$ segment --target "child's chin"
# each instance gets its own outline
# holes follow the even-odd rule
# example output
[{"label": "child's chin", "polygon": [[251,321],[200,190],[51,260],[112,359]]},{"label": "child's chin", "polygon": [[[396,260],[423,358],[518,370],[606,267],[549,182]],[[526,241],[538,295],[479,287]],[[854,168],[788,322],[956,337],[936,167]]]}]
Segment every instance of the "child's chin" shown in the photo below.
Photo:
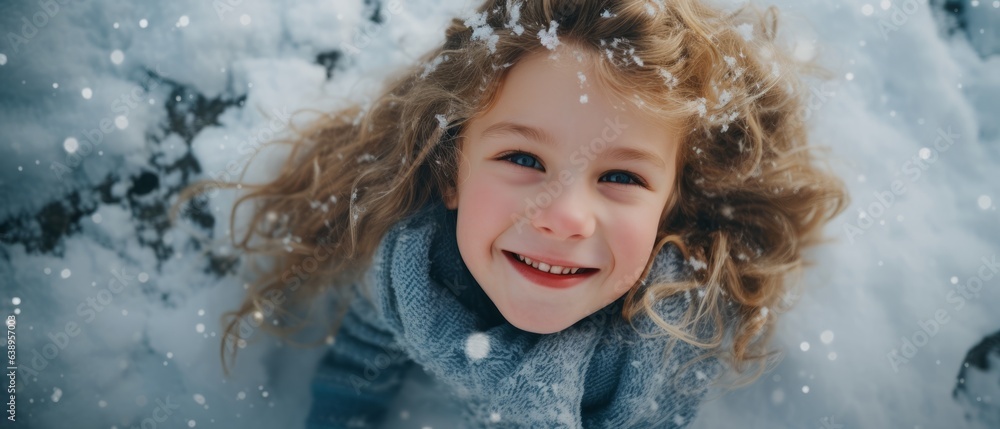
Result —
[{"label": "child's chin", "polygon": [[508,322],[515,327],[523,331],[539,334],[552,334],[563,330],[574,324],[579,319],[573,320],[565,320],[565,318],[560,318],[554,319],[550,317],[546,319],[521,315],[513,315],[509,316],[501,311]]}]

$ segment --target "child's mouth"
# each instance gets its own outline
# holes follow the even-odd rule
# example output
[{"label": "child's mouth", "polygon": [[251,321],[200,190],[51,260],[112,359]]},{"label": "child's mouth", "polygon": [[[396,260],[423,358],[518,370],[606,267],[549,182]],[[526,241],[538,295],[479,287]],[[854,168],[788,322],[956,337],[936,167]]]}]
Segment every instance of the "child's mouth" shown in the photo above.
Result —
[{"label": "child's mouth", "polygon": [[[555,288],[566,288],[577,284],[584,279],[588,278],[599,270],[594,268],[562,267],[551,267],[535,261],[529,264],[525,257],[509,251],[503,251],[508,260],[514,267],[519,272],[525,277],[533,282],[543,286]],[[542,268],[549,268],[544,272]],[[552,271],[559,271],[560,273],[555,273]]]},{"label": "child's mouth", "polygon": [[553,267],[543,263],[539,263],[538,261],[533,261],[521,255],[511,252],[504,251],[515,258],[517,261],[536,269],[544,273],[560,275],[584,274],[589,271],[596,271],[596,269],[590,268],[579,268],[575,267],[571,268],[565,267]]}]

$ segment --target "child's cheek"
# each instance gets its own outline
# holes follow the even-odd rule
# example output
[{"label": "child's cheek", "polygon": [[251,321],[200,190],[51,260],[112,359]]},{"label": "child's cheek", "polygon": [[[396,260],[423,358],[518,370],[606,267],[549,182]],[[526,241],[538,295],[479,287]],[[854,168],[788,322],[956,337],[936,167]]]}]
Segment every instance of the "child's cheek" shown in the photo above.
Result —
[{"label": "child's cheek", "polygon": [[509,222],[513,215],[521,212],[527,198],[525,194],[529,191],[530,187],[523,184],[518,185],[508,177],[484,174],[478,175],[473,174],[469,179],[468,186],[464,193],[465,201],[468,205],[467,209],[471,212],[477,213],[477,218],[483,221],[488,219],[493,221],[493,225],[497,225],[497,221],[504,220]]},{"label": "child's cheek", "polygon": [[616,264],[614,285],[615,289],[624,292],[637,281],[649,258],[655,241],[657,213],[652,212],[643,214],[632,212],[627,214],[622,212],[622,216],[630,215],[631,222],[615,222],[607,226],[612,229],[605,234],[612,241],[611,245],[614,250]]}]

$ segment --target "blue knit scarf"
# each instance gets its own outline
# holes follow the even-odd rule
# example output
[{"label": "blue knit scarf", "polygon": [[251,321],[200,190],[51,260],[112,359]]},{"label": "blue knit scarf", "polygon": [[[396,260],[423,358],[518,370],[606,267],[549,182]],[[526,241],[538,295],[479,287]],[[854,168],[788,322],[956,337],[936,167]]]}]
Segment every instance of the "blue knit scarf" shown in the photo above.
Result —
[{"label": "blue knit scarf", "polygon": [[[558,333],[538,334],[523,331],[506,322],[472,276],[461,258],[456,241],[456,213],[436,200],[394,226],[381,241],[366,277],[377,313],[394,336],[394,340],[410,358],[452,389],[461,403],[465,403],[470,427],[593,428],[662,428],[687,426],[693,419],[708,386],[723,369],[717,358],[704,359],[682,370],[681,366],[699,354],[699,350],[679,340],[665,355],[669,337],[645,338],[662,330],[647,317],[639,315],[631,326],[621,318],[623,297]],[[658,255],[646,280],[677,279],[689,272],[677,248],[668,243]],[[655,308],[667,322],[678,322],[690,302],[685,293],[658,302]]]}]

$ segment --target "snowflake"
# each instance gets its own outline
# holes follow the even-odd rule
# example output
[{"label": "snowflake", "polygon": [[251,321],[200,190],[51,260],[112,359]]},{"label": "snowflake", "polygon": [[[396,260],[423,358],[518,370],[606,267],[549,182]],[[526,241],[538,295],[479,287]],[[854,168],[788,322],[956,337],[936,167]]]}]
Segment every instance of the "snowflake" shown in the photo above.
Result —
[{"label": "snowflake", "polygon": [[475,361],[485,358],[490,352],[490,340],[489,336],[483,333],[474,333],[467,338],[465,346],[466,355],[472,360]]},{"label": "snowflake", "polygon": [[471,40],[482,40],[486,42],[490,53],[495,53],[496,49],[496,44],[499,39],[499,36],[493,33],[493,29],[486,22],[487,16],[487,12],[483,12],[481,13],[475,14],[464,22],[464,25],[473,29]]},{"label": "snowflake", "polygon": [[560,43],[557,36],[556,31],[557,26],[558,28],[558,22],[554,21],[550,21],[550,25],[548,30],[543,29],[539,31],[538,36],[544,46],[550,50],[554,50]]},{"label": "snowflake", "polygon": [[521,35],[524,31],[523,26],[518,23],[520,16],[520,11],[522,3],[518,2],[509,7],[510,11],[510,19],[505,27],[506,28],[510,28],[517,35]]},{"label": "snowflake", "polygon": [[707,264],[704,262],[696,259],[692,256],[689,260],[688,263],[696,270],[701,270],[707,268]]},{"label": "snowflake", "polygon": [[424,78],[434,71],[444,60],[447,60],[447,55],[443,56],[439,55],[433,60],[429,63],[424,65],[424,69],[419,78]]},{"label": "snowflake", "polygon": [[661,68],[659,71],[660,75],[663,76],[665,82],[669,89],[674,89],[678,83],[678,79],[667,70]]},{"label": "snowflake", "polygon": [[723,91],[719,96],[719,102],[717,106],[717,107],[721,107],[726,105],[732,98],[732,94],[727,90],[723,90]]},{"label": "snowflake", "polygon": [[749,23],[744,23],[737,26],[736,30],[742,37],[746,41],[750,41],[753,37],[753,25]]},{"label": "snowflake", "polygon": [[700,117],[704,117],[707,112],[706,103],[707,100],[704,98],[699,98],[693,102],[698,112]]},{"label": "snowflake", "polygon": [[443,114],[439,114],[435,115],[435,119],[436,118],[438,122],[439,128],[443,129],[447,128],[448,124],[448,122],[446,118]]}]

